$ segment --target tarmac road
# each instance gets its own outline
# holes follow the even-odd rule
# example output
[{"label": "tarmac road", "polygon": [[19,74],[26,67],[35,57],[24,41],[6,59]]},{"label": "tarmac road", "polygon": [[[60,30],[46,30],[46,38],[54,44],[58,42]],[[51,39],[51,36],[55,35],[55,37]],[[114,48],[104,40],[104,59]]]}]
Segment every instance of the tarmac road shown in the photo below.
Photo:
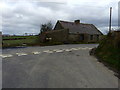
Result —
[{"label": "tarmac road", "polygon": [[19,48],[11,49],[3,49],[3,53],[4,54],[0,55],[3,59],[2,60],[2,87],[5,88],[118,88],[118,78],[114,76],[114,72],[110,70],[101,63],[99,63],[97,59],[94,57],[89,55],[89,50],[92,48],[97,46],[97,44],[75,44],[71,45],[60,45],[56,46],[36,47]]}]

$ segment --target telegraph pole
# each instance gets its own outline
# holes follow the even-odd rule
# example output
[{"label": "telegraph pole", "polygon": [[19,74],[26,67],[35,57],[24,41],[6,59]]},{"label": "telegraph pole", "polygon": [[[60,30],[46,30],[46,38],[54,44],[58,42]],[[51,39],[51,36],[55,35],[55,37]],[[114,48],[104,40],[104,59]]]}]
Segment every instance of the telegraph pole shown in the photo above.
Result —
[{"label": "telegraph pole", "polygon": [[111,31],[111,23],[112,11],[112,7],[110,7],[110,16],[109,27],[109,34]]}]

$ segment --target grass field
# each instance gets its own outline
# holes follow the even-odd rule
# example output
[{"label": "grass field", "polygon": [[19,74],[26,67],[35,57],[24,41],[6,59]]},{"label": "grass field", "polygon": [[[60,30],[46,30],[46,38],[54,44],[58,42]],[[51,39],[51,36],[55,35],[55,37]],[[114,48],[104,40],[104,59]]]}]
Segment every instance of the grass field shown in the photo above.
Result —
[{"label": "grass field", "polygon": [[[3,37],[2,40],[3,47],[2,45],[3,48],[8,47],[21,46],[27,46],[36,45],[40,44],[39,37],[40,36],[12,36],[8,37]],[[11,40],[4,40],[6,39],[13,39]]]}]

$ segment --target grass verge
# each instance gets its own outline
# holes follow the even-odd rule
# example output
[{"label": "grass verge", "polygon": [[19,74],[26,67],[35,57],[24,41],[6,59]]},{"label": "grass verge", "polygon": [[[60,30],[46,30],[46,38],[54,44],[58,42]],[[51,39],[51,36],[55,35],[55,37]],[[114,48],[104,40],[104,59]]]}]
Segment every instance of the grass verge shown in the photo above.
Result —
[{"label": "grass verge", "polygon": [[100,61],[110,66],[113,70],[117,72],[120,71],[120,48],[119,47],[115,47],[114,45],[117,41],[114,40],[114,37],[108,36],[107,37],[103,39],[100,43],[100,44],[96,50],[95,49],[95,54]]}]

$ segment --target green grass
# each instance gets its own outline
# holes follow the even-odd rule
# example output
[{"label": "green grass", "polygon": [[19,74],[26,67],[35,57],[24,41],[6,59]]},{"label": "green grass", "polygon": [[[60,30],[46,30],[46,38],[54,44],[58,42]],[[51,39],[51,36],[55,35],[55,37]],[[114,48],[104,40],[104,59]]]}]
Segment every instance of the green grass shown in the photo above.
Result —
[{"label": "green grass", "polygon": [[113,68],[117,70],[120,70],[120,48],[116,47],[114,47],[114,43],[115,43],[113,39],[108,37],[105,37],[101,42],[99,46],[96,50],[96,56],[101,60],[104,62],[105,62],[111,66]]},{"label": "green grass", "polygon": [[36,36],[12,36],[8,37],[2,37],[2,39],[11,39],[20,38],[24,38],[28,39],[32,38],[36,38]]},{"label": "green grass", "polygon": [[3,46],[3,48],[8,47],[21,46],[25,45],[26,43],[26,46],[37,45],[41,44],[40,43],[39,38],[39,36],[14,36],[10,37],[2,37],[5,39],[18,38],[27,38],[25,39],[11,40],[2,40],[3,44],[2,48]]}]

